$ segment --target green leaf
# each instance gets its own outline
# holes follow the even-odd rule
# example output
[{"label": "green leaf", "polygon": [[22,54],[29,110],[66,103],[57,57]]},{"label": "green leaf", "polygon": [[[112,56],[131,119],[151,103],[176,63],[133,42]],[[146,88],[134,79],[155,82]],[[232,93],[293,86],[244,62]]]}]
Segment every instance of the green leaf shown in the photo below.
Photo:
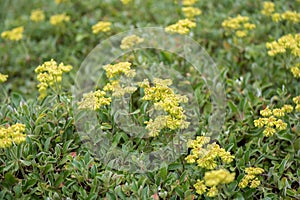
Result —
[{"label": "green leaf", "polygon": [[55,181],[54,185],[55,187],[59,187],[62,182],[63,184],[64,178],[63,174],[62,174],[60,175],[59,175],[57,179]]},{"label": "green leaf", "polygon": [[19,161],[25,166],[31,166],[32,164],[30,161],[22,160]]},{"label": "green leaf", "polygon": [[162,167],[160,170],[159,175],[164,182],[167,178],[168,172],[168,171],[167,167]]},{"label": "green leaf", "polygon": [[234,199],[237,200],[245,200],[245,199],[242,193],[240,192],[239,192],[235,194]]},{"label": "green leaf", "polygon": [[25,180],[25,183],[21,185],[23,185],[22,190],[23,192],[27,192],[27,190],[34,186],[37,182],[37,180],[33,178],[29,177],[27,178],[29,179]]},{"label": "green leaf", "polygon": [[178,196],[182,199],[184,198],[184,191],[179,187],[175,187],[175,191]]},{"label": "green leaf", "polygon": [[11,98],[12,102],[13,103],[15,107],[19,107],[20,106],[20,102],[21,102],[23,98],[22,97],[19,93],[14,92],[11,94]]},{"label": "green leaf", "polygon": [[12,175],[14,174],[12,174],[8,172],[8,173],[5,174],[4,177],[6,184],[8,184],[8,186],[12,186],[13,185],[17,182],[17,179]]}]

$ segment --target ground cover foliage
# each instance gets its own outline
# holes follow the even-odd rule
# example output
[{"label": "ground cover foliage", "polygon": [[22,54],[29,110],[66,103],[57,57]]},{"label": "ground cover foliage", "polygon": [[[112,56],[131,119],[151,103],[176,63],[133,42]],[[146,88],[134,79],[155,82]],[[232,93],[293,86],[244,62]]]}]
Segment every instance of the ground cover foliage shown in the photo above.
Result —
[{"label": "ground cover foliage", "polygon": [[[228,0],[219,1],[189,0],[178,1],[170,0],[161,1],[151,0],[89,0],[85,1],[75,0],[36,1],[4,0],[0,2],[0,91],[0,199],[275,199],[300,199],[300,167],[300,93],[299,89],[300,67],[300,36],[299,32],[300,14],[300,0],[266,2],[255,0],[240,1]],[[186,99],[171,89],[174,81],[157,79],[139,83],[138,88],[120,86],[118,81],[121,76],[134,76],[134,70],[141,66],[153,65],[173,67],[190,82],[201,114],[194,140],[187,141],[188,152],[160,169],[143,173],[135,173],[120,171],[107,166],[89,149],[84,145],[75,125],[73,99],[70,87],[76,82],[76,74],[82,62],[98,43],[116,34],[141,27],[161,27],[171,34],[180,34],[189,36],[199,43],[216,63],[226,96],[226,116],[218,137],[211,141],[205,134],[208,130],[208,119],[212,111],[212,103],[208,87],[192,66],[182,58],[169,52],[152,50],[129,53],[105,68],[106,72],[105,87],[99,88],[82,99],[81,108],[97,111],[102,130],[109,133],[114,146],[131,151],[144,151],[155,149],[168,142],[174,130],[186,128],[184,113],[180,111]],[[132,111],[139,122],[144,125],[149,132],[150,137],[143,140],[132,137],[118,128],[110,112],[112,97],[133,94],[133,104]],[[166,113],[160,116],[160,124],[146,115],[151,106]],[[133,37],[124,41],[122,48],[128,48],[143,42],[142,38]]]}]

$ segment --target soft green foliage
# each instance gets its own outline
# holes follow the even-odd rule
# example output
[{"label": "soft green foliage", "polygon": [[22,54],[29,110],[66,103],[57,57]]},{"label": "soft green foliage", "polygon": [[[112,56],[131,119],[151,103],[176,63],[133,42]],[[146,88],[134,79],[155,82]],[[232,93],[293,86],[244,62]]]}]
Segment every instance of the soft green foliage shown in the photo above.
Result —
[{"label": "soft green foliage", "polygon": [[[189,154],[183,155],[174,162],[156,171],[141,174],[118,171],[105,166],[93,153],[83,145],[75,126],[71,90],[76,72],[85,58],[100,41],[118,33],[138,27],[160,26],[164,28],[186,18],[180,1],[168,0],[133,0],[124,5],[118,0],[68,0],[58,4],[53,0],[38,0],[34,1],[16,0],[1,0],[0,5],[0,33],[20,26],[24,27],[22,39],[13,41],[0,37],[0,83],[0,126],[7,127],[20,122],[25,125],[26,141],[18,145],[0,149],[0,199],[89,199],[242,199],[300,199],[300,103],[292,99],[300,95],[298,71],[290,69],[300,64],[300,57],[294,44],[283,43],[287,49],[283,53],[281,48],[276,48],[276,53],[269,53],[265,43],[271,43],[286,35],[295,39],[295,35],[299,34],[299,22],[296,14],[288,15],[287,11],[300,11],[300,2],[295,0],[283,0],[275,1],[274,13],[281,13],[271,17],[272,8],[262,13],[263,1],[257,0],[221,0],[198,0],[194,6],[202,11],[192,19],[197,25],[184,33],[189,32],[190,36],[206,49],[218,66],[226,92],[227,104],[225,122],[216,141],[219,146],[234,157],[233,161],[223,164],[215,155],[219,170],[224,168],[236,178],[218,185],[217,196],[198,195],[194,186],[198,180],[204,180],[205,175],[211,172],[185,160]],[[142,51],[138,50],[119,59],[123,62],[130,62],[134,67],[150,65],[167,65],[181,73],[192,85],[201,113],[198,136],[208,131],[208,118],[211,113],[212,105],[208,88],[189,63],[182,58],[167,52],[154,50]],[[108,102],[99,114],[103,130],[109,132],[115,146],[125,146],[134,152],[158,148],[160,144],[166,144],[171,134],[154,138],[136,139],[116,128],[113,116],[109,116]],[[39,95],[35,68],[52,59],[74,66],[72,70],[63,76],[59,91],[49,91],[44,99],[37,101]],[[268,123],[254,125],[254,121],[262,117],[260,111],[267,107],[275,113],[286,105],[293,105],[293,110],[279,117],[285,125],[266,137],[263,132]],[[243,29],[223,29],[222,22],[240,15],[249,17],[249,23],[256,25]],[[136,106],[131,110],[135,118],[143,124],[140,116],[146,114],[147,102],[132,98]],[[92,26],[101,21],[110,22],[110,28],[93,34]],[[64,13],[68,18],[58,25],[50,24],[50,16]],[[45,16],[35,20],[30,20],[32,10],[42,10]],[[252,177],[247,171],[250,166],[264,169]],[[284,12],[283,20],[273,20]],[[249,180],[254,181],[252,187]],[[243,179],[245,184],[239,184]]]}]

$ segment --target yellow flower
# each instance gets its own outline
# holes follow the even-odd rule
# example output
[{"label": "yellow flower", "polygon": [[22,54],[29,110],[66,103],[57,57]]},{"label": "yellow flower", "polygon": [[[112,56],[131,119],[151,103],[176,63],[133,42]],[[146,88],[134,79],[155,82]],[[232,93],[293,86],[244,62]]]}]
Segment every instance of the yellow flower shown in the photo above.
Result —
[{"label": "yellow flower", "polygon": [[255,188],[259,186],[260,185],[260,181],[258,180],[257,175],[259,175],[263,173],[265,171],[261,168],[249,167],[245,169],[246,174],[242,179],[238,186],[241,188],[243,188],[247,187],[249,183],[251,183],[249,187],[251,188]]},{"label": "yellow flower", "polygon": [[0,83],[6,82],[8,77],[8,75],[3,75],[5,74],[0,73]]},{"label": "yellow flower", "polygon": [[266,127],[264,131],[263,130],[263,134],[267,137],[274,135],[276,131],[275,130],[275,129],[270,127]]},{"label": "yellow flower", "polygon": [[188,141],[188,147],[192,147],[192,155],[196,155],[198,158],[197,162],[198,166],[204,168],[209,169],[213,169],[217,167],[217,163],[216,161],[217,157],[221,158],[221,160],[225,163],[229,163],[233,161],[234,157],[234,156],[229,153],[231,152],[228,152],[215,143],[207,145],[206,148],[202,148],[203,145],[208,143],[210,141],[206,139],[206,137],[201,136],[201,140]]},{"label": "yellow flower", "polygon": [[182,5],[187,6],[191,6],[195,4],[198,0],[183,0],[182,3]]},{"label": "yellow flower", "polygon": [[197,193],[201,195],[201,194],[205,193],[207,188],[206,185],[205,185],[203,180],[199,180],[199,178],[196,183],[195,185],[194,183],[194,188],[195,188]]},{"label": "yellow flower", "polygon": [[214,187],[211,187],[208,191],[206,195],[209,197],[214,197],[218,194],[218,190],[216,186],[212,186]]},{"label": "yellow flower", "polygon": [[244,25],[243,25],[245,29],[252,30],[257,27],[255,26],[257,25],[250,23],[244,23]]},{"label": "yellow flower", "polygon": [[266,107],[265,109],[260,111],[260,114],[265,117],[267,117],[271,115],[272,115],[272,111],[268,108],[270,107]]},{"label": "yellow flower", "polygon": [[1,33],[1,37],[4,39],[7,39],[13,41],[18,41],[22,39],[23,37],[24,27],[22,26],[18,26],[20,27],[17,27],[9,31],[5,31]]},{"label": "yellow flower", "polygon": [[153,120],[154,119],[150,119],[150,120],[145,122],[146,125],[147,123],[146,129],[150,132],[148,133],[150,137],[154,137],[158,136],[161,130],[167,126],[167,117],[169,116],[158,116]]},{"label": "yellow flower", "polygon": [[58,4],[69,2],[71,0],[55,0],[55,3]]},{"label": "yellow flower", "polygon": [[184,14],[187,18],[192,18],[196,16],[201,15],[202,11],[200,9],[193,7],[183,7],[182,10]]},{"label": "yellow flower", "polygon": [[275,56],[275,55],[284,53],[288,50],[290,50],[292,55],[297,56],[295,57],[300,57],[300,34],[294,34],[296,35],[289,34],[283,36],[276,41],[266,43],[266,46],[268,50],[269,48],[268,55],[271,56]]},{"label": "yellow flower", "polygon": [[273,109],[273,115],[277,117],[283,117],[285,114],[283,109]]},{"label": "yellow flower", "polygon": [[188,147],[191,148],[200,148],[204,145],[209,143],[210,139],[209,137],[202,136],[198,136],[197,135],[196,140],[189,140],[188,143]]},{"label": "yellow flower", "polygon": [[264,171],[264,169],[257,167],[247,167],[249,168],[245,168],[245,173],[251,175],[258,175],[263,173]]},{"label": "yellow flower", "polygon": [[221,159],[223,162],[228,164],[232,162],[234,158],[234,156],[230,154],[231,153],[224,150],[226,149],[220,148],[218,154],[218,155]]},{"label": "yellow flower", "polygon": [[215,159],[215,157],[211,155],[209,155],[198,159],[197,162],[198,166],[202,168],[209,169],[215,169],[217,166],[217,162],[213,159]]},{"label": "yellow flower", "polygon": [[290,113],[293,111],[293,106],[289,105],[285,105],[281,108],[285,111],[283,112]]},{"label": "yellow flower", "polygon": [[126,50],[124,49],[128,49],[132,48],[137,45],[143,42],[144,40],[144,39],[139,37],[135,35],[129,35],[131,36],[124,37],[121,42],[120,48]]},{"label": "yellow flower", "polygon": [[132,0],[120,0],[124,5],[128,5]]},{"label": "yellow flower", "polygon": [[205,181],[205,185],[208,186],[213,187],[211,186],[216,186],[220,184],[227,184],[233,182],[235,178],[235,173],[231,173],[227,170],[223,169],[218,169],[220,170],[215,170],[207,172],[205,172],[204,181]]},{"label": "yellow flower", "polygon": [[235,177],[235,173],[230,173],[228,170],[224,169],[218,169],[220,170],[216,170],[205,172],[204,179],[205,180],[197,180],[196,184],[194,184],[195,189],[198,194],[203,194],[207,191],[206,195],[209,197],[213,197],[217,195],[218,193],[218,191],[217,186],[221,184],[228,184],[234,181]]},{"label": "yellow flower", "polygon": [[300,104],[297,104],[295,108],[296,111],[300,112]]},{"label": "yellow flower", "polygon": [[107,97],[106,96],[105,98],[106,94],[104,91],[96,90],[95,92],[91,92],[83,95],[82,101],[78,102],[79,109],[97,110],[101,108],[102,106],[109,105],[111,102],[111,98]]},{"label": "yellow flower", "polygon": [[52,59],[49,61],[47,61],[40,65],[35,69],[35,73],[37,74],[37,80],[40,82],[37,87],[38,87],[40,95],[39,98],[40,100],[44,99],[47,95],[47,88],[51,87],[54,91],[56,91],[60,89],[60,84],[62,80],[62,74],[68,72],[72,69],[72,65],[65,65],[61,62],[58,66],[56,61]]},{"label": "yellow flower", "polygon": [[272,2],[264,2],[263,6],[263,10],[260,12],[264,15],[269,16],[275,11],[275,4]]},{"label": "yellow flower", "polygon": [[131,69],[131,66],[132,64],[128,62],[120,62],[118,63],[113,65],[109,64],[104,66],[103,67],[106,72],[106,74],[108,78],[112,78],[119,75],[123,74],[128,77],[134,77],[135,75],[135,70]]},{"label": "yellow flower", "polygon": [[243,178],[238,185],[240,188],[246,188],[249,182],[247,179]]},{"label": "yellow flower", "polygon": [[95,35],[96,34],[100,32],[107,32],[111,30],[111,22],[99,21],[98,23],[92,26],[92,31]]},{"label": "yellow flower", "polygon": [[188,19],[182,19],[184,20],[180,20],[176,23],[172,25],[166,27],[165,30],[166,32],[173,33],[186,34],[190,32],[190,28],[192,28],[196,27],[196,23]]},{"label": "yellow flower", "polygon": [[26,126],[23,124],[17,123],[7,128],[1,127],[0,128],[0,148],[7,148],[11,146],[12,146],[13,143],[18,145],[26,140],[26,134],[24,134]]},{"label": "yellow flower", "polygon": [[189,155],[184,159],[188,162],[186,163],[195,163],[196,159],[197,159],[197,155]]},{"label": "yellow flower", "polygon": [[51,16],[50,19],[50,24],[54,26],[60,25],[64,23],[65,22],[69,22],[70,20],[70,16],[69,16],[64,13],[63,14],[59,14]]},{"label": "yellow flower", "polygon": [[233,32],[235,32],[235,35],[240,38],[246,37],[248,33],[248,30],[253,30],[256,26],[255,24],[249,23],[249,17],[239,15],[236,17],[232,18],[230,17],[222,22],[222,26],[225,30]]},{"label": "yellow flower", "polygon": [[152,101],[154,104],[154,110],[163,110],[168,114],[160,116],[154,120],[150,119],[147,123],[146,129],[149,130],[149,135],[153,136],[157,136],[163,128],[168,128],[172,130],[178,129],[182,129],[187,128],[189,124],[186,120],[186,115],[185,117],[184,111],[180,104],[187,100],[187,98],[185,98],[180,95],[175,94],[173,90],[169,87],[173,82],[169,79],[161,80],[163,79],[154,78],[153,82],[154,86],[150,87],[148,82],[146,81],[137,84],[143,86],[144,92],[144,97],[141,99],[147,101]]},{"label": "yellow flower", "polygon": [[22,134],[15,134],[12,140],[14,143],[18,145],[19,144],[25,141],[26,141],[26,136]]},{"label": "yellow flower", "polygon": [[0,141],[0,148],[7,148],[11,146],[12,144],[12,139],[10,138],[1,138]]},{"label": "yellow flower", "polygon": [[237,32],[236,30],[236,36],[240,38],[246,37],[247,35],[247,31],[242,31],[238,30]]},{"label": "yellow flower", "polygon": [[[277,108],[272,111],[268,108],[268,107],[263,110],[260,111],[261,114],[265,116],[269,116],[269,117],[261,118],[254,120],[254,126],[257,127],[261,128],[265,126],[266,127],[264,131],[263,132],[264,135],[268,137],[274,135],[274,134],[276,131],[274,127],[275,126],[277,130],[281,131],[282,130],[286,130],[287,126],[287,123],[286,123],[280,119],[275,118],[278,117],[283,117],[285,114],[286,113],[292,112],[293,108],[291,105],[284,105],[283,107],[279,109]],[[273,113],[274,116],[270,116]]]},{"label": "yellow flower", "polygon": [[149,80],[148,79],[144,79],[143,81],[138,83],[138,86],[142,88],[149,88],[150,86]]},{"label": "yellow flower", "polygon": [[278,22],[282,20],[281,17],[282,16],[278,13],[275,13],[271,15],[272,19],[274,22]]},{"label": "yellow flower", "polygon": [[291,66],[291,71],[294,77],[296,78],[300,78],[300,63],[297,63],[297,64],[292,67]]},{"label": "yellow flower", "polygon": [[31,13],[30,20],[35,21],[33,22],[37,22],[44,21],[45,17],[45,15],[43,11],[39,9],[35,10],[34,9]]},{"label": "yellow flower", "polygon": [[245,23],[248,23],[249,19],[249,17],[238,15],[237,17],[233,18],[229,17],[228,19],[223,21],[222,24],[222,25],[224,28],[228,28],[234,30],[238,29],[242,27],[241,25]]},{"label": "yellow flower", "polygon": [[256,120],[254,120],[254,126],[257,127],[262,128],[265,124],[265,118],[260,118]]},{"label": "yellow flower", "polygon": [[13,132],[20,133],[24,132],[26,127],[24,124],[17,123],[17,124],[12,125],[11,128],[13,131]]},{"label": "yellow flower", "polygon": [[280,119],[275,122],[276,129],[281,130],[286,130],[287,126],[287,123],[284,122]]},{"label": "yellow flower", "polygon": [[300,96],[296,96],[298,97],[294,97],[293,100],[295,104],[300,104]]},{"label": "yellow flower", "polygon": [[290,21],[293,23],[299,23],[300,21],[300,13],[298,13],[294,11],[287,11],[281,14],[281,18],[285,20]]},{"label": "yellow flower", "polygon": [[255,179],[251,181],[251,183],[249,187],[252,188],[256,188],[260,185],[260,181],[257,179],[259,178],[255,178]]},{"label": "yellow flower", "polygon": [[274,116],[271,116],[267,118],[264,118],[264,121],[266,126],[271,127],[275,125],[276,119]]},{"label": "yellow flower", "polygon": [[121,75],[124,75],[131,78],[135,76],[136,74],[135,70],[131,68],[131,63],[127,62],[121,62],[116,64],[112,65],[111,64],[103,66],[104,70],[106,71],[106,75],[109,79],[109,82],[104,86],[103,90],[106,91],[110,91],[112,92],[112,96],[116,97],[120,97],[125,95],[126,93],[130,94],[134,93],[137,89],[137,87],[131,86],[124,86],[120,84],[120,80],[119,80]]}]

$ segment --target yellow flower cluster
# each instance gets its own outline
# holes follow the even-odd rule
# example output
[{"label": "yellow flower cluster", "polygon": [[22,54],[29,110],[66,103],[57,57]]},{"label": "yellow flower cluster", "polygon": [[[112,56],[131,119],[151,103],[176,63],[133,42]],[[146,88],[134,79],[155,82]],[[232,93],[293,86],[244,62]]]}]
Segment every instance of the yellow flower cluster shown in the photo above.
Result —
[{"label": "yellow flower cluster", "polygon": [[280,13],[273,13],[275,14],[271,14],[273,15],[271,16],[273,21],[276,22],[277,22],[281,21],[281,17]]},{"label": "yellow flower cluster", "polygon": [[127,92],[127,94],[131,94],[135,92],[137,89],[136,87],[130,86],[121,86],[120,81],[118,80],[113,80],[115,81],[111,81],[104,86],[104,91],[110,91],[112,92],[112,96],[117,97],[119,97],[124,96]]},{"label": "yellow flower cluster", "polygon": [[275,22],[284,21],[282,20],[288,21],[294,23],[295,23],[295,24],[300,22],[300,13],[298,13],[294,11],[287,11],[283,13],[276,13],[272,14],[272,17],[271,15],[273,21]]},{"label": "yellow flower cluster", "polygon": [[58,4],[69,2],[71,0],[55,0],[55,3]]},{"label": "yellow flower cluster", "polygon": [[126,50],[124,49],[128,49],[132,48],[137,45],[143,42],[144,40],[145,39],[138,37],[140,36],[133,35],[129,35],[131,36],[124,37],[121,42],[120,48]]},{"label": "yellow flower cluster", "polygon": [[189,19],[182,19],[184,20],[180,20],[176,23],[169,26],[165,28],[165,31],[171,33],[188,34],[190,32],[190,28],[192,28],[196,27],[196,23],[192,21]]},{"label": "yellow flower cluster", "polygon": [[206,172],[205,171],[204,180],[197,180],[196,184],[194,184],[196,191],[200,195],[206,193],[204,192],[208,192],[205,194],[209,197],[214,197],[218,194],[218,190],[217,186],[223,184],[228,184],[235,180],[235,173],[231,173],[227,170],[223,169],[218,169],[220,170],[214,170]]},{"label": "yellow flower cluster", "polygon": [[6,82],[8,77],[8,75],[3,75],[5,74],[0,73],[0,83]]},{"label": "yellow flower cluster", "polygon": [[106,76],[109,78],[109,83],[108,83],[105,85],[103,90],[106,91],[110,91],[112,92],[112,96],[120,97],[124,95],[125,93],[129,93],[130,94],[136,91],[137,88],[132,86],[121,86],[120,82],[119,80],[121,75],[125,75],[127,77],[133,77],[136,75],[136,71],[134,69],[130,69],[132,64],[128,62],[122,62],[112,65],[110,64],[103,67],[106,72]]},{"label": "yellow flower cluster", "polygon": [[233,181],[235,177],[235,173],[231,173],[227,170],[223,169],[218,169],[220,170],[215,170],[207,172],[206,172],[204,177],[205,183],[206,185],[211,187],[212,186],[216,186],[220,184],[227,184]]},{"label": "yellow flower cluster", "polygon": [[263,11],[262,9],[261,13],[266,16],[271,16],[272,14],[275,10],[275,4],[272,2],[267,1],[269,2],[264,2],[263,5]]},{"label": "yellow flower cluster", "polygon": [[128,77],[134,77],[136,73],[134,69],[131,69],[131,66],[132,64],[128,62],[122,62],[112,65],[111,64],[103,66],[103,67],[106,72],[107,77],[110,78],[110,79],[123,74]]},{"label": "yellow flower cluster", "polygon": [[111,64],[103,66],[104,69],[106,73],[106,75],[109,79],[109,82],[103,87],[103,91],[99,90],[85,94],[83,96],[82,100],[78,103],[79,107],[79,109],[84,109],[95,110],[100,109],[101,106],[108,105],[111,103],[111,97],[105,97],[108,95],[107,92],[112,92],[111,96],[118,97],[124,96],[126,92],[130,94],[134,92],[138,88],[131,86],[127,86],[125,87],[120,85],[120,77],[121,75],[125,75],[127,77],[134,77],[136,73],[134,69],[131,69],[131,63],[127,62],[121,62],[113,65]]},{"label": "yellow flower cluster", "polygon": [[47,61],[40,65],[35,69],[35,73],[37,74],[37,80],[40,82],[37,87],[38,87],[40,94],[39,98],[40,100],[44,99],[47,95],[47,88],[50,87],[55,91],[57,91],[60,87],[60,83],[62,80],[62,74],[68,72],[72,69],[72,65],[65,65],[61,62],[58,66],[57,63],[52,59],[49,61]]},{"label": "yellow flower cluster", "polygon": [[36,9],[38,10],[34,10],[31,12],[30,19],[31,20],[35,22],[37,22],[44,21],[45,19],[45,15],[43,11],[44,10]]},{"label": "yellow flower cluster", "polygon": [[281,108],[277,108],[272,110],[268,107],[267,107],[263,110],[260,111],[260,114],[264,117],[254,120],[254,126],[260,128],[265,127],[263,134],[268,137],[274,135],[277,129],[278,130],[286,130],[287,126],[287,123],[280,119],[275,118],[277,117],[281,117],[285,116],[285,113],[290,113],[293,111],[293,107],[290,105],[285,105]]},{"label": "yellow flower cluster", "polygon": [[202,11],[200,9],[193,7],[183,7],[182,10],[184,14],[187,18],[194,18],[196,16],[201,15]]},{"label": "yellow flower cluster", "polygon": [[261,13],[266,16],[271,16],[273,21],[276,22],[283,21],[281,20],[289,21],[293,23],[299,23],[300,21],[300,13],[294,12],[296,11],[291,11],[289,10],[282,13],[274,13],[275,11],[275,4],[272,2],[267,1],[269,2],[264,2],[263,7],[263,11],[262,9]]},{"label": "yellow flower cluster", "polygon": [[294,97],[293,100],[296,105],[295,110],[299,112],[300,112],[300,96],[296,96],[298,97]]},{"label": "yellow flower cluster", "polygon": [[182,5],[187,6],[192,6],[199,0],[183,0],[182,3]]},{"label": "yellow flower cluster", "polygon": [[26,139],[26,134],[24,134],[26,126],[23,124],[17,123],[7,128],[3,127],[0,127],[0,148],[6,148],[11,146],[13,144],[11,143],[19,144],[25,141]]},{"label": "yellow flower cluster", "polygon": [[128,5],[132,0],[120,0],[124,5]]},{"label": "yellow flower cluster", "polygon": [[18,41],[22,39],[23,37],[24,27],[22,26],[18,26],[20,27],[17,27],[11,30],[2,32],[1,35],[1,36],[3,39],[7,39],[13,41]]},{"label": "yellow flower cluster", "polygon": [[225,30],[229,31],[233,31],[237,37],[242,38],[247,36],[249,30],[254,30],[252,29],[256,28],[256,25],[252,23],[249,23],[249,17],[238,15],[237,17],[233,18],[230,17],[230,18],[223,21],[222,23],[222,27],[226,29]]},{"label": "yellow flower cluster", "polygon": [[100,32],[107,32],[111,30],[111,22],[99,21],[98,23],[92,26],[92,31],[95,35],[96,34]]},{"label": "yellow flower cluster", "polygon": [[297,64],[292,67],[291,66],[291,71],[294,77],[296,78],[300,78],[300,63],[297,63]]},{"label": "yellow flower cluster", "polygon": [[107,97],[106,96],[105,98],[106,94],[104,91],[96,90],[98,91],[88,93],[83,95],[83,97],[82,101],[78,102],[78,108],[80,109],[97,110],[101,108],[101,106],[108,105],[111,103],[111,98]]},{"label": "yellow flower cluster", "polygon": [[248,186],[250,182],[250,188],[256,188],[260,185],[260,181],[257,177],[257,175],[259,175],[263,173],[265,171],[261,168],[249,167],[250,168],[246,168],[245,171],[246,175],[244,176],[239,184],[240,189],[241,188],[244,188]]},{"label": "yellow flower cluster", "polygon": [[[192,149],[191,154],[186,157],[185,160],[189,163],[193,163],[197,162],[198,166],[203,168],[210,169],[215,169],[217,166],[217,158],[221,158],[222,162],[227,163],[227,164],[232,162],[234,158],[234,156],[232,155],[224,149],[219,146],[219,145],[215,143],[209,144],[208,143],[210,142],[210,137],[199,136],[194,140],[190,140],[188,143],[188,147]],[[203,145],[206,145],[207,143],[208,145],[204,148],[203,149]]]},{"label": "yellow flower cluster", "polygon": [[281,19],[292,22],[293,23],[299,23],[300,21],[300,13],[298,13],[294,11],[287,11],[281,14]]},{"label": "yellow flower cluster", "polygon": [[268,50],[269,48],[268,55],[270,56],[274,56],[278,54],[284,53],[288,50],[290,50],[293,56],[300,57],[300,34],[294,34],[296,35],[289,34],[287,35],[285,35],[278,39],[278,41],[274,41],[266,43],[266,46]]},{"label": "yellow flower cluster", "polygon": [[54,26],[57,26],[63,24],[65,22],[69,22],[70,20],[70,16],[69,16],[64,13],[63,14],[59,14],[51,16],[50,19],[50,24]]},{"label": "yellow flower cluster", "polygon": [[146,129],[148,130],[151,137],[155,137],[159,135],[160,131],[164,128],[168,128],[172,130],[178,129],[182,129],[187,128],[189,124],[186,120],[186,116],[183,109],[180,105],[180,103],[185,103],[188,101],[187,97],[175,94],[173,90],[169,87],[172,83],[172,80],[168,79],[162,80],[164,79],[154,78],[153,82],[155,86],[150,86],[150,82],[146,79],[142,82],[138,83],[139,87],[144,88],[144,97],[141,99],[147,101],[152,101],[154,104],[154,110],[162,110],[168,114],[166,115],[162,115],[155,118],[155,120],[151,119],[144,124],[147,124]]}]

